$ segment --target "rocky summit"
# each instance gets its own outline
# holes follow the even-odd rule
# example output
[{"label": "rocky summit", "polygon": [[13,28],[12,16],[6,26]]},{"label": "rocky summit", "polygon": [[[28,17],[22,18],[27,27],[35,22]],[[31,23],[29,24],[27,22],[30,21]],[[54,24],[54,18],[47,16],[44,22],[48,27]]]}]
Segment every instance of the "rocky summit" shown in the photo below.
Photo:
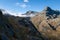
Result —
[{"label": "rocky summit", "polygon": [[[0,40],[60,40],[60,11],[51,9],[50,7],[45,7],[44,10],[42,12],[34,12],[34,11],[29,11],[26,14],[23,15],[30,15],[30,14],[34,14],[35,16],[32,17],[22,17],[21,16],[19,17],[19,16],[13,16],[13,15],[3,14],[2,10],[0,10]],[[36,15],[35,14],[36,14]]]}]

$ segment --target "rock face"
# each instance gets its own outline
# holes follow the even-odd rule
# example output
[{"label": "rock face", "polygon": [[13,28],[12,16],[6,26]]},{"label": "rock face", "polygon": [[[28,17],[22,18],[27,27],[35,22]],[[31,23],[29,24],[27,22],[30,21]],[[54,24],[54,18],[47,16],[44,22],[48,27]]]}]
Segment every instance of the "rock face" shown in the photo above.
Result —
[{"label": "rock face", "polygon": [[50,7],[46,7],[42,12],[43,13],[45,13],[47,17],[48,16],[50,18],[56,18],[60,13],[60,12],[56,10],[52,10]]},{"label": "rock face", "polygon": [[48,7],[45,7],[44,11],[51,11],[52,9],[51,8],[47,6]]},{"label": "rock face", "polygon": [[[31,18],[32,23],[34,24],[38,31],[42,33],[44,36],[48,38],[48,40],[60,40],[60,36],[59,38],[60,34],[59,30],[60,28],[60,17],[59,14],[60,16],[60,12],[55,10],[53,10],[49,7],[47,7],[39,14],[38,14],[35,16]],[[58,17],[58,16],[59,16],[59,17]]]}]

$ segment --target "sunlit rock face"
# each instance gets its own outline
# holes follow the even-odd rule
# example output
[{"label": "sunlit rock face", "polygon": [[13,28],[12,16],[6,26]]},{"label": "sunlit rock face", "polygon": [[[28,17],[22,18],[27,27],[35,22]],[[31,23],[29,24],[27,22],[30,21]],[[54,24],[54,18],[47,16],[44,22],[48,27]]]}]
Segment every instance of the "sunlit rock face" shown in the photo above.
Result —
[{"label": "sunlit rock face", "polygon": [[47,7],[42,11],[41,10],[40,14],[38,14],[35,16],[31,18],[32,23],[33,23],[39,32],[40,32],[46,37],[50,40],[60,40],[60,36],[59,38],[60,34],[59,30],[60,28],[60,11],[54,10],[49,7]]}]

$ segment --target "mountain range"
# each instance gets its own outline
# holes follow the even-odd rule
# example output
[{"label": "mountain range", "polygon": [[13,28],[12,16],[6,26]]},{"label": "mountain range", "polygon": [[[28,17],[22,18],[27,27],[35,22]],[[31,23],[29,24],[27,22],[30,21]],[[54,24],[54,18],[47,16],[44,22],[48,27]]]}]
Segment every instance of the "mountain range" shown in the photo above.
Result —
[{"label": "mountain range", "polygon": [[[60,11],[51,9],[50,7],[45,7],[45,9],[40,12],[32,11],[28,11],[24,14],[21,14],[22,16],[16,16],[8,14],[4,14],[4,11],[3,13],[4,10],[0,10],[0,40],[60,40]],[[23,17],[22,17],[23,15],[27,15]],[[26,16],[27,16],[27,17],[26,18]]]}]

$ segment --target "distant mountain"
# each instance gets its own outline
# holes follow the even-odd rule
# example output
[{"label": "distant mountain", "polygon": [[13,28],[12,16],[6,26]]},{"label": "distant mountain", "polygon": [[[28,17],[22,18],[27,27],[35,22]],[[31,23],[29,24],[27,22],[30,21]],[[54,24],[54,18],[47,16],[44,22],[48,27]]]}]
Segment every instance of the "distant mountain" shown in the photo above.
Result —
[{"label": "distant mountain", "polygon": [[32,17],[38,14],[40,12],[32,11],[28,11],[24,14],[23,15],[29,16],[27,17]]},{"label": "distant mountain", "polygon": [[27,15],[36,14],[39,12],[33,11],[27,11],[25,14]]}]

